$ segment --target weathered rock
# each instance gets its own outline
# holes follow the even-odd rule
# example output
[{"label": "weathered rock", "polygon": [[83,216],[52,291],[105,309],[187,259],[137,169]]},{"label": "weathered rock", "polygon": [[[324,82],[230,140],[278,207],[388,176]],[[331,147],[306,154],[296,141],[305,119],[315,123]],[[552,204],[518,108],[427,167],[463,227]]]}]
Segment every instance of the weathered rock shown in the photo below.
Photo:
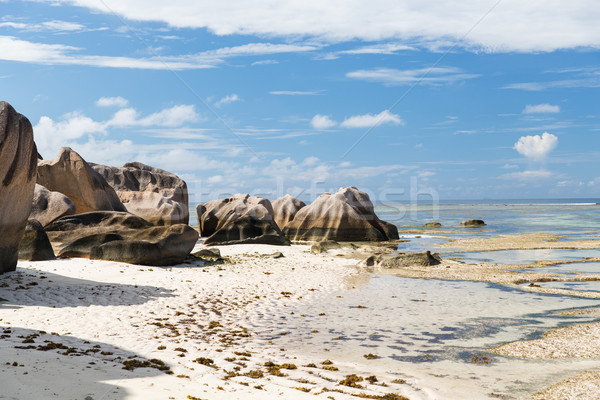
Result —
[{"label": "weathered rock", "polygon": [[259,255],[263,258],[272,258],[274,259],[283,258],[285,257],[283,253],[279,252],[273,252],[275,253],[265,254],[264,254]]},{"label": "weathered rock", "polygon": [[188,224],[189,220],[188,197],[187,184],[177,176],[167,171],[140,163],[126,163],[123,167],[112,167],[95,164],[90,164],[94,170],[100,174],[115,191],[128,212],[141,217],[153,224],[158,225]]},{"label": "weathered rock", "polygon": [[67,147],[63,147],[55,160],[46,160],[38,162],[38,172],[37,183],[52,191],[60,192],[69,198],[75,204],[77,213],[84,213],[96,211],[127,211],[115,192],[102,176],[95,171],[78,153]]},{"label": "weathered rock", "polygon": [[228,222],[205,240],[202,244],[210,245],[256,244],[283,245],[291,245],[290,241],[284,237],[279,229],[272,220],[258,219],[251,216],[246,216]]},{"label": "weathered rock", "polygon": [[342,245],[339,243],[333,240],[325,240],[316,243],[312,245],[310,251],[314,254],[318,254],[325,253],[329,250],[334,249],[341,249]]},{"label": "weathered rock", "polygon": [[435,228],[443,227],[442,226],[442,224],[436,221],[434,222],[430,222],[425,224],[424,227]]},{"label": "weathered rock", "polygon": [[32,126],[26,117],[16,112],[12,106],[6,102],[0,102],[0,274],[5,272],[14,271],[17,266],[19,247],[31,209],[36,178],[37,150],[34,142]]},{"label": "weathered rock", "polygon": [[41,223],[34,219],[29,219],[26,226],[25,231],[19,246],[19,260],[36,261],[43,261],[56,259],[52,246],[44,229]]},{"label": "weathered rock", "polygon": [[486,226],[486,223],[482,220],[472,219],[470,220],[466,220],[461,222],[461,226],[468,227],[477,227]]},{"label": "weathered rock", "polygon": [[440,264],[442,260],[438,253],[433,254],[429,251],[418,253],[401,253],[393,255],[388,254],[378,255],[371,255],[362,262],[367,266],[377,266],[381,268],[397,268],[419,266],[431,266]]},{"label": "weathered rock", "polygon": [[283,232],[290,240],[300,240],[304,241],[315,240],[358,241],[386,241],[399,239],[398,231],[396,226],[381,220],[375,214],[373,205],[366,193],[360,191],[354,187],[347,187],[339,190],[334,194],[325,193],[318,197],[314,202],[298,211],[294,218],[284,227]]},{"label": "weathered rock", "polygon": [[135,235],[131,240],[113,241],[92,248],[90,254],[90,258],[124,262],[134,264],[158,266],[171,265],[182,263],[190,253],[196,243],[198,236],[198,232],[186,224],[178,224],[165,227],[156,227],[151,229],[158,230],[152,233],[146,232],[140,236],[157,236],[154,240],[150,241],[142,240],[135,240]]},{"label": "weathered rock", "polygon": [[221,258],[221,254],[219,249],[215,248],[211,249],[202,249],[191,254],[194,255],[192,256],[203,258]]},{"label": "weathered rock", "polygon": [[30,215],[30,219],[36,219],[44,226],[64,216],[76,214],[76,206],[68,197],[61,193],[50,191],[42,185],[36,184],[33,198],[32,207]]},{"label": "weathered rock", "polygon": [[290,195],[286,194],[285,196],[279,198],[272,202],[272,205],[274,213],[274,220],[280,229],[283,229],[288,222],[294,219],[297,212],[302,208],[306,206],[305,203]]},{"label": "weathered rock", "polygon": [[250,216],[256,219],[263,219],[273,221],[273,209],[269,200],[267,199],[247,194],[237,194],[227,198],[210,201],[204,204],[200,204],[196,208],[200,233],[201,236],[210,236],[229,222],[246,216]]},{"label": "weathered rock", "polygon": [[209,237],[203,243],[207,245],[232,244],[260,244],[289,245],[290,243],[283,235],[273,219],[273,209],[269,200],[245,194],[238,194],[229,198],[216,200],[196,206],[200,235]]},{"label": "weathered rock", "polygon": [[140,217],[121,212],[108,212],[104,211],[80,214],[62,218],[50,224],[46,227],[49,237],[55,242],[65,245],[58,254],[62,257],[76,256],[146,265],[171,265],[183,262],[192,250],[198,238],[198,233],[192,228],[183,224],[179,224],[167,226],[154,226]]},{"label": "weathered rock", "polygon": [[71,242],[61,249],[58,255],[61,258],[89,258],[93,247],[99,246],[106,243],[117,240],[126,240],[122,235],[111,233],[101,233],[82,237]]}]

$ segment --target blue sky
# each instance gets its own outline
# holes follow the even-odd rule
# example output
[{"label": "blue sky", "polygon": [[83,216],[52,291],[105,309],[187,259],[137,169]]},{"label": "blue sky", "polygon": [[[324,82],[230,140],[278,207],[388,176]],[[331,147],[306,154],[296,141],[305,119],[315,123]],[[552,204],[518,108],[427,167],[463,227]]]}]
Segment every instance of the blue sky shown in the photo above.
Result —
[{"label": "blue sky", "polygon": [[175,172],[187,180],[194,203],[245,191],[273,199],[287,192],[308,200],[320,193],[352,184],[368,192],[375,201],[393,198],[409,200],[411,193],[432,193],[442,199],[600,197],[600,95],[600,6],[589,0],[558,1],[466,0],[461,2],[408,0],[333,1],[252,1],[64,0],[0,1],[0,94],[32,122],[39,151],[47,160],[55,157],[61,146],[70,146],[90,162],[117,165],[136,160]]}]

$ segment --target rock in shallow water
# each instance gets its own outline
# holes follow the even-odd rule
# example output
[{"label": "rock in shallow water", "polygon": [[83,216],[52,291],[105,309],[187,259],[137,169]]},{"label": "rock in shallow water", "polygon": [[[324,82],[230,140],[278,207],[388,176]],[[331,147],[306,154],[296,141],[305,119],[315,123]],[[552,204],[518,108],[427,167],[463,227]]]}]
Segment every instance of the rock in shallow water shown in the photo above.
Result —
[{"label": "rock in shallow water", "polygon": [[424,267],[428,266],[439,265],[442,261],[441,257],[436,253],[433,254],[429,251],[418,253],[401,253],[393,255],[387,254],[370,256],[362,262],[367,266],[377,266],[383,268],[398,268],[416,266],[420,266]]},{"label": "rock in shallow water", "polygon": [[0,102],[0,241],[0,274],[5,272],[14,271],[17,265],[19,245],[23,236],[31,208],[36,178],[37,156],[37,150],[33,138],[32,126],[26,117],[16,112],[12,106],[6,102]]},{"label": "rock in shallow water", "polygon": [[477,227],[486,226],[486,223],[482,220],[474,219],[470,219],[472,220],[466,220],[461,222],[461,226],[468,227]]}]

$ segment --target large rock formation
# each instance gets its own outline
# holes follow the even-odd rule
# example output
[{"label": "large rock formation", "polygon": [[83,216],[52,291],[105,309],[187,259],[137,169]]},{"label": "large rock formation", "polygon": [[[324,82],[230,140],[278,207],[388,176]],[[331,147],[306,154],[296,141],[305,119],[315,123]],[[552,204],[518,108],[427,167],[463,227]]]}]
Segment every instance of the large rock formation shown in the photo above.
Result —
[{"label": "large rock formation", "polygon": [[41,223],[34,219],[29,219],[27,223],[25,231],[19,246],[19,260],[36,261],[42,261],[55,259],[53,248]]},{"label": "large rock formation", "polygon": [[288,245],[289,241],[284,237],[273,219],[273,209],[269,199],[243,194],[237,194],[229,198],[211,201],[196,207],[200,232],[201,236],[208,236],[204,243],[213,245],[222,244],[240,244],[244,243]]},{"label": "large rock formation", "polygon": [[279,198],[272,202],[272,205],[274,213],[274,220],[280,229],[283,229],[287,223],[293,219],[298,211],[307,205],[305,203],[290,195],[286,194],[285,196]]},{"label": "large rock formation", "polygon": [[55,159],[38,162],[38,174],[37,183],[52,191],[60,192],[72,200],[76,207],[76,213],[85,213],[95,211],[127,211],[112,188],[101,175],[96,172],[78,153],[67,147],[63,147]]},{"label": "large rock formation", "polygon": [[186,183],[177,176],[167,171],[136,162],[126,164],[122,167],[112,167],[94,164],[90,164],[94,170],[100,174],[115,191],[128,212],[141,217],[153,224],[158,225],[189,224],[188,195]]},{"label": "large rock formation", "polygon": [[57,219],[65,216],[75,214],[76,210],[76,206],[68,197],[61,193],[50,191],[42,185],[36,184],[35,187],[30,218],[39,221],[43,227]]},{"label": "large rock formation", "polygon": [[0,273],[16,270],[19,244],[23,235],[31,208],[34,189],[36,179],[37,151],[34,141],[32,126],[26,117],[16,112],[12,106],[6,102],[0,102]]},{"label": "large rock formation", "polygon": [[179,224],[168,226],[154,226],[145,220],[132,214],[120,212],[92,212],[62,218],[45,227],[49,237],[57,246],[61,246],[59,257],[85,257],[146,265],[171,265],[182,263],[192,250],[198,239],[198,233],[192,228],[187,225]]},{"label": "large rock formation", "polygon": [[286,237],[291,240],[316,241],[326,240],[345,241],[380,241],[395,240],[399,238],[396,226],[381,220],[375,214],[373,205],[370,200],[368,195],[354,187],[341,188],[335,194],[325,193],[318,197],[314,202],[298,211],[294,218],[284,227],[283,232]]}]

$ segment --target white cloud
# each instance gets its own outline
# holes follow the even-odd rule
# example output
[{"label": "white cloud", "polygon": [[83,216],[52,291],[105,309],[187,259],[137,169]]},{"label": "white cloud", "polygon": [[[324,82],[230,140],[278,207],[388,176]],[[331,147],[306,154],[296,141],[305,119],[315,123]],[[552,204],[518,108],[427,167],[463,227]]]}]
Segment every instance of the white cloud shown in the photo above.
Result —
[{"label": "white cloud", "polygon": [[548,73],[558,74],[556,79],[548,81],[526,82],[509,84],[502,87],[502,89],[513,89],[531,91],[540,91],[550,89],[577,88],[595,88],[600,87],[600,67],[596,66],[591,66],[593,67],[574,68],[552,71],[545,71]]},{"label": "white cloud", "polygon": [[526,105],[526,106],[522,112],[523,114],[546,113],[559,113],[561,108],[557,105],[553,105],[546,103],[543,104],[533,105]]},{"label": "white cloud", "polygon": [[108,121],[97,121],[78,112],[65,113],[57,122],[48,116],[42,116],[39,121],[33,128],[36,143],[41,154],[46,157],[57,153],[61,146],[77,145],[82,140],[87,140],[88,145],[99,138],[96,136],[105,137],[111,127],[167,127],[172,128],[184,125],[198,120],[200,116],[196,113],[194,105],[178,105],[140,118],[138,111],[132,108],[119,109]]},{"label": "white cloud", "polygon": [[406,50],[417,50],[413,47],[402,44],[385,43],[383,44],[373,45],[369,46],[365,46],[353,49],[345,50],[337,52],[336,54],[363,55],[361,54],[394,54],[399,51]]},{"label": "white cloud", "polygon": [[226,96],[215,102],[215,107],[220,107],[224,105],[239,101],[241,101],[241,100],[237,94],[232,94]]},{"label": "white cloud", "polygon": [[525,136],[521,137],[515,144],[513,148],[521,154],[535,161],[540,161],[546,158],[546,157],[556,146],[558,142],[558,138],[554,135],[544,131],[543,135]]},{"label": "white cloud", "polygon": [[209,177],[207,180],[207,182],[211,184],[215,184],[223,182],[223,176],[221,175],[216,175]]},{"label": "white cloud", "polygon": [[120,107],[118,108],[126,107],[128,104],[128,100],[120,96],[116,96],[118,97],[103,97],[99,98],[96,102],[96,105],[100,107]]},{"label": "white cloud", "polygon": [[251,63],[252,66],[261,65],[267,65],[278,64],[280,63],[276,60],[268,59],[266,60],[261,60]]},{"label": "white cloud", "polygon": [[107,122],[107,126],[116,126],[120,127],[135,126],[146,127],[150,126],[167,127],[174,127],[181,126],[187,123],[197,121],[200,117],[195,110],[195,105],[177,105],[170,108],[154,113],[142,118],[138,118],[138,112],[132,108],[128,108],[120,110],[116,113],[111,120]]},{"label": "white cloud", "polygon": [[555,175],[553,172],[542,169],[538,170],[529,170],[520,172],[516,172],[502,175],[501,178],[506,179],[511,179],[525,181],[536,181],[542,179],[549,179],[554,177]]},{"label": "white cloud", "polygon": [[156,70],[165,69],[172,69],[177,70],[186,69],[209,68],[214,66],[210,64],[201,64],[171,60],[168,64],[158,59],[146,58],[117,57],[107,56],[96,56],[77,54],[81,49],[76,47],[59,44],[50,44],[36,43],[22,40],[9,36],[0,36],[0,60],[22,62],[49,65],[78,65],[100,67],[120,68],[143,69],[152,69]]},{"label": "white cloud", "polygon": [[67,22],[69,21],[52,20],[54,21],[49,21],[35,24],[16,22],[0,22],[0,27],[6,27],[26,31],[31,31],[35,32],[44,31],[50,31],[61,32],[59,31],[70,32],[85,30],[85,26],[77,23]]},{"label": "white cloud", "polygon": [[332,120],[331,120],[329,116],[317,114],[311,120],[311,126],[315,129],[319,130],[328,129],[333,127],[336,126],[336,122]]},{"label": "white cloud", "polygon": [[270,91],[269,94],[274,95],[287,95],[291,96],[302,95],[319,95],[322,93],[322,89],[317,91]]},{"label": "white cloud", "polygon": [[0,60],[32,63],[47,65],[78,65],[100,67],[160,70],[184,70],[212,68],[222,63],[228,58],[234,57],[295,52],[311,51],[319,48],[314,46],[262,43],[252,43],[239,46],[216,49],[194,54],[158,57],[140,58],[114,56],[88,55],[81,54],[83,49],[76,47],[59,44],[49,44],[30,42],[10,36],[0,36]]},{"label": "white cloud", "polygon": [[447,84],[474,78],[480,75],[463,73],[460,69],[451,67],[436,67],[434,68],[427,68],[407,70],[403,70],[384,68],[380,68],[368,70],[358,70],[347,73],[346,77],[350,78],[382,83],[389,85],[432,85]]},{"label": "white cloud", "polygon": [[62,121],[55,121],[46,116],[42,116],[37,124],[33,127],[36,144],[41,155],[46,158],[53,158],[60,148],[67,145],[77,139],[96,133],[104,134],[106,131],[105,125],[79,113],[70,113],[63,116]]},{"label": "white cloud", "polygon": [[388,123],[394,125],[405,124],[402,120],[399,115],[391,113],[389,110],[385,110],[380,113],[375,115],[371,114],[358,115],[347,118],[341,123],[341,126],[347,128],[368,128],[377,126]]},{"label": "white cloud", "polygon": [[543,2],[508,0],[497,2],[466,0],[459,2],[448,0],[423,1],[419,0],[374,0],[349,2],[345,0],[307,0],[300,2],[261,0],[252,1],[236,0],[217,2],[206,0],[182,0],[175,2],[159,0],[132,0],[110,1],[110,8],[95,0],[45,0],[54,4],[66,3],[86,7],[105,14],[115,13],[129,19],[139,21],[161,21],[178,28],[203,28],[217,35],[229,35],[233,34],[286,37],[311,37],[331,41],[365,40],[374,41],[393,39],[414,42],[424,42],[434,47],[437,42],[458,42],[462,46],[479,50],[500,52],[507,51],[531,52],[583,47],[600,47],[600,11],[595,0],[550,0]]}]

